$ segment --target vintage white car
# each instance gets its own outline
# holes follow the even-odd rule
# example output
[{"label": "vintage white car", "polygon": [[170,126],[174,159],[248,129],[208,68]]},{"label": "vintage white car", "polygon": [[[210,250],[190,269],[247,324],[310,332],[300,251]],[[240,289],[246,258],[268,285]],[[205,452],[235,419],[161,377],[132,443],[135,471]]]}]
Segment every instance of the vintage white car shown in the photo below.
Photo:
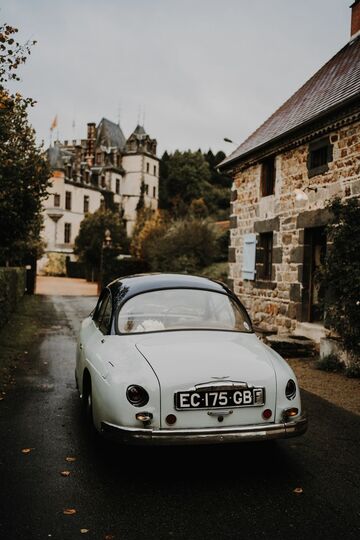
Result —
[{"label": "vintage white car", "polygon": [[103,290],[93,313],[83,321],[77,346],[76,381],[87,418],[98,431],[127,443],[182,444],[219,443],[266,440],[296,436],[306,432],[308,420],[301,406],[299,388],[293,371],[279,355],[259,340],[253,331],[250,319],[238,298],[224,284],[200,277],[172,274],[149,274],[122,278],[114,281]]}]

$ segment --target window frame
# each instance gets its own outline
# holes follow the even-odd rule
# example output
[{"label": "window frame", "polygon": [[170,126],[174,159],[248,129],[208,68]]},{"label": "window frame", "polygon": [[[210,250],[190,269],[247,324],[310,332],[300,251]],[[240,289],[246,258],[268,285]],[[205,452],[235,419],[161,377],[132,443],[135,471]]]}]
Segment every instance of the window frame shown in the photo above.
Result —
[{"label": "window frame", "polygon": [[64,244],[71,244],[71,232],[72,226],[71,228],[71,223],[67,222],[65,223],[64,224]]},{"label": "window frame", "polygon": [[[106,335],[108,334],[111,327],[112,317],[112,305],[111,292],[107,289],[105,289],[100,297],[92,318],[95,325],[96,325],[100,332]],[[110,300],[111,309],[110,316],[107,327],[103,327],[102,326],[104,315],[106,311]],[[105,329],[105,333],[103,330]]]},{"label": "window frame", "polygon": [[72,209],[72,192],[70,191],[65,191],[65,210],[71,211]]},{"label": "window frame", "polygon": [[276,156],[271,156],[261,161],[261,170],[260,189],[261,197],[265,197],[270,196],[275,194],[276,172]]},{"label": "window frame", "polygon": [[273,231],[267,231],[269,232],[260,233],[257,244],[256,257],[256,273],[257,279],[264,281],[272,281],[273,269],[273,258],[274,240],[274,236]]},{"label": "window frame", "polygon": [[[329,170],[329,165],[333,160],[333,146],[330,141],[330,137],[328,136],[309,143],[308,150],[307,160],[308,178],[323,174]],[[325,162],[318,164],[314,163],[315,154],[320,152],[322,151],[326,158]]]}]

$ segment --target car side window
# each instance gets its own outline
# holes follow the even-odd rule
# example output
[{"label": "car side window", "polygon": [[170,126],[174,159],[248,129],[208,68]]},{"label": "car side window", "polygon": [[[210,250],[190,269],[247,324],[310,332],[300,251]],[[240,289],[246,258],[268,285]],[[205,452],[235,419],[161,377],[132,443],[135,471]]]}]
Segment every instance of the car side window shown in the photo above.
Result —
[{"label": "car side window", "polygon": [[[93,319],[95,323],[98,327],[101,332],[106,333],[109,325],[111,314],[111,305],[110,296],[111,296],[109,291],[105,291],[102,298],[101,298],[98,306],[95,312]],[[105,315],[106,320],[103,319]]]},{"label": "car side window", "polygon": [[104,308],[102,311],[102,316],[99,322],[99,327],[100,331],[104,334],[108,333],[111,320],[112,308],[111,296],[109,294],[107,300],[104,304],[103,303]]}]

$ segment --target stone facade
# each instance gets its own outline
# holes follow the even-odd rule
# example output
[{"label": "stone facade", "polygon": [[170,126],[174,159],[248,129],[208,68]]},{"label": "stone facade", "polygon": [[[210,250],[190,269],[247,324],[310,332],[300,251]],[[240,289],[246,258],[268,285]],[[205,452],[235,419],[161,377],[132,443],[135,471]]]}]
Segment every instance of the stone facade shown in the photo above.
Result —
[{"label": "stone facade", "polygon": [[[281,149],[275,154],[275,181],[274,194],[267,196],[261,196],[261,160],[233,169],[234,180],[232,194],[231,239],[229,251],[230,273],[230,281],[235,292],[245,304],[255,324],[266,331],[284,333],[295,332],[299,322],[310,320],[304,315],[304,248],[306,231],[325,226],[330,216],[325,208],[329,200],[335,196],[343,198],[360,197],[360,122],[349,118],[338,124],[334,123],[333,127],[329,126],[321,133],[315,131],[304,140],[293,142],[289,148]],[[271,276],[265,280],[259,277],[259,258],[256,259],[256,271],[254,280],[243,279],[242,271],[244,263],[244,237],[250,233],[256,233],[258,247],[260,235],[264,233],[272,233],[272,253]],[[324,137],[324,131],[328,137],[329,147],[333,153],[325,169],[309,173],[309,155],[311,144]]]}]

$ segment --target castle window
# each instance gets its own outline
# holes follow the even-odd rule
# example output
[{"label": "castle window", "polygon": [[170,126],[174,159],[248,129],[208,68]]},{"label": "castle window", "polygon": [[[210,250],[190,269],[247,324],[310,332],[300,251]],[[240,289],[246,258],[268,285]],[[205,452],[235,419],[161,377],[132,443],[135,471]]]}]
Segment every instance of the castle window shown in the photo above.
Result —
[{"label": "castle window", "polygon": [[154,176],[156,176],[157,170],[156,166],[155,164],[153,168],[154,174]]},{"label": "castle window", "polygon": [[154,185],[153,190],[153,198],[156,198],[156,188]]},{"label": "castle window", "polygon": [[308,153],[307,165],[308,169],[308,177],[310,178],[317,175],[322,174],[329,170],[329,165],[327,164],[333,160],[333,146],[331,145],[329,137],[324,138],[313,142],[309,144]]},{"label": "castle window", "polygon": [[268,196],[274,194],[275,184],[276,171],[275,164],[275,157],[273,156],[268,158],[262,162],[261,167],[261,194],[263,197]]},{"label": "castle window", "polygon": [[148,161],[146,164],[146,172],[149,173],[150,167],[150,165]]},{"label": "castle window", "polygon": [[101,187],[104,188],[106,187],[105,176],[101,176]]},{"label": "castle window", "polygon": [[71,242],[71,224],[69,223],[65,223],[64,226],[64,243],[68,244],[69,243]]},{"label": "castle window", "polygon": [[118,194],[120,194],[120,179],[118,178],[116,178],[116,185],[115,192]]},{"label": "castle window", "polygon": [[54,196],[54,207],[60,207],[60,194],[55,193]]},{"label": "castle window", "polygon": [[147,184],[145,184],[145,194],[148,195],[149,191],[149,185]]},{"label": "castle window", "polygon": [[72,196],[71,192],[67,191],[66,190],[65,197],[65,209],[67,210],[71,210],[72,204]]},{"label": "castle window", "polygon": [[88,195],[84,195],[84,199],[83,208],[84,213],[88,213],[89,211],[89,197]]}]

